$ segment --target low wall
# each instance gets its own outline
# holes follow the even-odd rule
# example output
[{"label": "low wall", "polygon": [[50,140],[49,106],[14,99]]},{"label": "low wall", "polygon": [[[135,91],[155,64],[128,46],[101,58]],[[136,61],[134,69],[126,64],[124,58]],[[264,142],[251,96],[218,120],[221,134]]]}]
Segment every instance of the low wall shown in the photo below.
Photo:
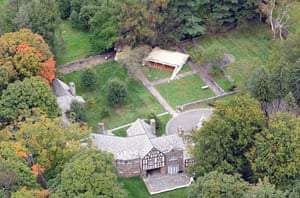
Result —
[{"label": "low wall", "polygon": [[176,106],[176,110],[180,111],[184,111],[186,109],[194,106],[197,105],[205,103],[212,102],[216,100],[227,96],[232,95],[239,92],[237,91],[239,90],[237,90],[233,91],[224,93],[221,95],[216,96],[200,100],[189,103],[184,104],[182,105]]}]

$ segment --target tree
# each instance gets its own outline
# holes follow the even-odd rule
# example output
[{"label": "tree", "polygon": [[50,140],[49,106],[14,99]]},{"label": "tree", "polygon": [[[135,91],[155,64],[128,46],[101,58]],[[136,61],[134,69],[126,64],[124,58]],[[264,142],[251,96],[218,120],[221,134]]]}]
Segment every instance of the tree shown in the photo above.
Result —
[{"label": "tree", "polygon": [[270,24],[274,40],[279,34],[279,36],[282,41],[283,37],[283,30],[285,29],[288,24],[290,18],[289,14],[292,4],[293,0],[270,0],[266,1],[260,1],[259,6],[259,11],[264,14],[267,18],[267,22]]},{"label": "tree", "polygon": [[81,73],[80,78],[80,82],[81,86],[85,87],[83,88],[91,89],[95,88],[96,83],[97,79],[97,75],[95,71],[93,69],[89,68],[86,69]]},{"label": "tree", "polygon": [[251,161],[251,166],[255,174],[255,177],[258,178],[268,177],[271,183],[280,186],[284,186],[289,184],[293,179],[299,178],[300,174],[299,154],[300,152],[300,129],[299,122],[300,124],[300,119],[294,115],[286,113],[277,113],[276,115],[272,115],[269,122],[269,127],[264,129],[261,133],[256,134],[254,147],[252,148],[250,153],[249,153]]},{"label": "tree", "polygon": [[82,151],[73,157],[70,162],[66,164],[64,168],[58,181],[57,191],[54,192],[57,196],[62,197],[104,197],[123,198],[127,196],[124,190],[120,188],[117,181],[117,177],[114,171],[113,162],[113,156],[105,152],[95,150],[91,149],[91,150]]},{"label": "tree", "polygon": [[123,82],[117,79],[114,79],[110,81],[107,86],[108,88],[107,98],[108,102],[112,105],[116,105],[120,104],[125,101],[126,98],[128,93],[126,84]]},{"label": "tree", "polygon": [[19,145],[11,142],[2,142],[0,141],[0,170],[1,168],[0,175],[0,186],[3,191],[8,195],[13,192],[17,191],[23,187],[25,187],[25,186],[30,189],[38,189],[39,185],[37,184],[36,179],[27,162],[24,158],[18,155],[16,151]]},{"label": "tree", "polygon": [[291,71],[292,71],[291,74],[289,84],[290,89],[293,94],[294,97],[299,107],[300,107],[300,59],[292,66]]},{"label": "tree", "polygon": [[56,0],[58,8],[59,13],[61,18],[62,19],[67,20],[71,13],[71,1],[69,0]]},{"label": "tree", "polygon": [[9,84],[6,90],[4,90],[0,98],[0,122],[10,122],[18,120],[18,116],[22,116],[25,117],[31,114],[33,109],[38,107],[44,112],[51,118],[55,118],[61,113],[57,103],[56,98],[53,93],[51,89],[47,85],[45,81],[40,77],[34,77],[30,78],[26,78],[22,81],[16,81],[13,83]]},{"label": "tree", "polygon": [[33,30],[32,31],[42,35],[49,45],[53,47],[56,37],[55,32],[59,32],[59,26],[58,28],[60,22],[59,18],[58,9],[55,0],[31,0],[27,1],[21,0],[9,0],[6,8],[5,13],[9,13],[9,14],[0,18],[0,23],[6,24],[3,27],[3,31],[6,32],[18,31],[20,27],[21,28],[25,28]]},{"label": "tree", "polygon": [[0,37],[0,54],[3,54],[0,58],[0,67],[5,67],[5,66],[13,68],[11,80],[15,80],[17,79],[22,80],[26,77],[29,77],[38,75],[42,76],[49,85],[55,77],[55,64],[54,57],[50,50],[49,46],[45,43],[43,39],[40,35],[32,33],[30,30],[26,29],[19,30],[21,31],[11,33],[7,33]]},{"label": "tree", "polygon": [[201,177],[197,178],[196,182],[192,184],[189,188],[188,194],[187,198],[194,198],[203,197],[207,198],[226,197],[236,197],[234,198],[242,197],[249,188],[250,190],[250,185],[246,182],[242,180],[238,174],[233,175],[229,175],[215,171],[208,173]]},{"label": "tree", "polygon": [[86,122],[86,110],[85,105],[78,102],[79,101],[73,100],[75,101],[72,101],[70,110],[67,113],[68,118],[73,121],[76,122]]},{"label": "tree", "polygon": [[270,183],[269,182],[267,178],[262,179],[264,180],[259,180],[258,184],[256,185],[245,193],[245,198],[284,198],[288,197],[288,192],[284,192],[278,189],[276,189],[275,185],[274,185]]},{"label": "tree", "polygon": [[229,101],[221,101],[216,103],[216,107],[210,120],[204,123],[202,128],[198,131],[192,133],[192,138],[195,145],[192,151],[193,156],[197,162],[191,167],[190,171],[195,173],[196,177],[197,177],[211,171],[217,171],[232,174],[237,173],[242,174],[243,178],[248,179],[252,174],[251,167],[246,155],[250,150],[254,142],[254,135],[260,132],[264,126],[264,122],[265,122],[263,113],[260,109],[259,102],[248,95],[242,95],[244,96],[239,96]]},{"label": "tree", "polygon": [[261,102],[270,102],[272,97],[271,91],[270,88],[270,76],[267,70],[263,67],[256,69],[252,74],[249,80],[248,85],[248,89],[251,95],[251,96],[255,98]]}]

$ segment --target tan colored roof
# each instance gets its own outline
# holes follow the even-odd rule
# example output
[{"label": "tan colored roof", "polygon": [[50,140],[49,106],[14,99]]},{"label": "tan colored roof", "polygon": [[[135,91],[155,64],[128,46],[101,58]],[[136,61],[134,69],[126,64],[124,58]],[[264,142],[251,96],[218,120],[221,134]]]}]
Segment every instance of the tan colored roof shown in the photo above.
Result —
[{"label": "tan colored roof", "polygon": [[185,64],[189,57],[189,55],[187,54],[182,53],[174,51],[169,51],[158,48],[160,47],[155,47],[150,53],[144,60],[145,61],[157,63],[166,65],[174,67],[181,67]]}]

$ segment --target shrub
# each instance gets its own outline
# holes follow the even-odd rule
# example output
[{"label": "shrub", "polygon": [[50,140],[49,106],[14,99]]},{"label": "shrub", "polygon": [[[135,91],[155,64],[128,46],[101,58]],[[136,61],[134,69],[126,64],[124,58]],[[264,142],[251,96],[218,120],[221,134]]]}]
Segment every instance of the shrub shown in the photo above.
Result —
[{"label": "shrub", "polygon": [[150,123],[150,119],[154,119],[155,120],[156,128],[156,134],[157,136],[161,136],[164,132],[162,124],[162,121],[158,118],[154,112],[150,112],[147,117],[147,121],[146,121],[149,125]]},{"label": "shrub", "polygon": [[121,81],[117,79],[113,79],[115,80],[111,80],[108,84],[108,90],[107,97],[108,103],[114,106],[120,104],[125,101],[126,97],[128,93],[126,84]]},{"label": "shrub", "polygon": [[79,101],[73,100],[75,101],[72,101],[70,110],[67,112],[67,116],[71,121],[80,122],[86,122],[86,110],[85,105],[78,102]]},{"label": "shrub", "polygon": [[82,73],[80,77],[80,82],[82,87],[83,86],[85,88],[91,89],[95,88],[96,83],[97,79],[97,75],[95,71],[90,68],[86,68],[88,69],[85,69]]}]

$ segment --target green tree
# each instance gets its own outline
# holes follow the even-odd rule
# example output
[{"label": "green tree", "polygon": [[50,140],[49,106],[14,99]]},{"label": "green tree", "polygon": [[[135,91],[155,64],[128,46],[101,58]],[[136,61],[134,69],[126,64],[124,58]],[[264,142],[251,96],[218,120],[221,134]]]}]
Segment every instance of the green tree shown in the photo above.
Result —
[{"label": "green tree", "polygon": [[256,69],[252,74],[249,80],[248,85],[248,89],[251,95],[251,96],[255,98],[261,102],[270,102],[272,98],[272,96],[270,88],[270,76],[267,70],[263,67]]},{"label": "green tree", "polygon": [[30,78],[26,78],[22,81],[16,81],[13,83],[9,84],[6,90],[4,90],[0,98],[0,122],[10,122],[18,120],[18,116],[27,116],[31,114],[33,109],[38,107],[43,111],[50,117],[52,118],[56,117],[60,114],[60,110],[57,103],[56,99],[51,89],[41,77],[34,77]]},{"label": "green tree", "polygon": [[58,8],[58,11],[62,20],[63,18],[64,20],[68,19],[69,15],[70,17],[71,11],[71,0],[56,0]]},{"label": "green tree", "polygon": [[17,145],[11,142],[2,142],[0,141],[0,170],[1,168],[0,175],[0,186],[3,191],[8,195],[13,192],[17,191],[23,187],[26,187],[30,189],[37,189],[40,187],[39,186],[36,181],[36,178],[28,165],[27,161],[16,153],[16,149]]},{"label": "green tree", "polygon": [[86,122],[86,110],[85,105],[78,102],[79,101],[73,100],[75,101],[72,101],[70,110],[67,113],[68,118],[73,121],[78,122]]},{"label": "green tree", "polygon": [[108,102],[112,105],[118,105],[124,102],[126,98],[128,93],[126,84],[123,82],[117,79],[114,79],[110,81],[107,86],[108,91],[107,94],[107,98]]},{"label": "green tree", "polygon": [[94,150],[87,150],[79,153],[72,158],[70,162],[66,164],[61,174],[61,179],[58,180],[59,186],[56,187],[57,191],[53,192],[60,197],[85,197],[90,198],[99,196],[104,197],[123,198],[127,196],[124,190],[120,188],[117,181],[117,177],[114,171],[113,162],[113,156],[105,152]]},{"label": "green tree", "polygon": [[192,184],[189,188],[188,194],[187,198],[208,198],[227,197],[242,198],[244,194],[250,187],[249,183],[246,182],[242,180],[238,174],[233,175],[229,175],[215,171],[213,171],[201,177],[197,178],[196,182]]},{"label": "green tree", "polygon": [[246,155],[250,150],[254,142],[254,135],[260,132],[264,126],[264,122],[265,122],[263,113],[260,109],[259,102],[248,95],[241,95],[229,101],[221,101],[216,103],[216,107],[209,121],[205,122],[200,130],[193,133],[192,136],[194,144],[194,148],[192,149],[192,153],[196,161],[196,163],[191,167],[190,171],[195,173],[198,176],[211,171],[218,171],[231,174],[236,173],[242,174],[243,178],[248,179],[252,174],[251,167]]},{"label": "green tree", "polygon": [[97,75],[95,71],[93,69],[89,68],[86,69],[81,73],[80,78],[80,82],[81,86],[83,86],[85,88],[91,89],[95,88],[96,83],[97,79]]},{"label": "green tree", "polygon": [[275,185],[274,185],[270,183],[269,182],[267,178],[262,179],[264,180],[259,180],[258,184],[253,187],[245,193],[245,198],[284,198],[288,197],[288,192],[284,192],[278,189],[276,189]]},{"label": "green tree", "polygon": [[291,70],[291,74],[289,83],[289,87],[299,107],[300,107],[300,59],[292,66]]},{"label": "green tree", "polygon": [[270,117],[269,126],[260,133],[256,134],[255,138],[255,142],[254,146],[249,154],[251,161],[251,165],[254,172],[256,178],[268,177],[271,183],[275,184],[278,186],[283,186],[288,185],[292,181],[300,176],[300,166],[299,162],[300,150],[300,129],[299,122],[300,124],[300,119],[294,115],[286,113],[278,113]]}]

